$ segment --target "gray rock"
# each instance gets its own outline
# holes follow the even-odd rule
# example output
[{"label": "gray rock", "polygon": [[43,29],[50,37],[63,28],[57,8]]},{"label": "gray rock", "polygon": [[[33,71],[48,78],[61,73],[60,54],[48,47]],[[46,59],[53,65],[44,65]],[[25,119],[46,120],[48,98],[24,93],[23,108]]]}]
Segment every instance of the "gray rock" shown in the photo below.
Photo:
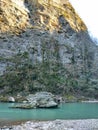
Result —
[{"label": "gray rock", "polygon": [[54,108],[58,106],[58,104],[57,103],[53,101],[48,101],[50,102],[46,102],[45,104],[40,103],[39,107],[42,108]]},{"label": "gray rock", "polygon": [[35,94],[33,94],[35,95],[31,94],[27,96],[27,101],[20,104],[15,105],[10,108],[13,108],[28,109],[39,108],[54,108],[58,107],[58,103],[55,102],[55,96],[50,93],[46,92],[39,92]]},{"label": "gray rock", "polygon": [[8,100],[10,102],[15,102],[15,98],[13,97],[9,97]]},{"label": "gray rock", "polygon": [[39,92],[34,95],[30,94],[31,95],[27,96],[27,100],[32,104],[36,103],[36,107],[41,108],[53,108],[58,106],[58,105],[54,100],[55,98],[53,97],[55,96],[50,93],[46,92]]},{"label": "gray rock", "polygon": [[36,108],[36,104],[31,103],[33,104],[28,103],[30,104],[21,104],[15,105],[9,108],[14,108],[27,109],[31,109]]}]

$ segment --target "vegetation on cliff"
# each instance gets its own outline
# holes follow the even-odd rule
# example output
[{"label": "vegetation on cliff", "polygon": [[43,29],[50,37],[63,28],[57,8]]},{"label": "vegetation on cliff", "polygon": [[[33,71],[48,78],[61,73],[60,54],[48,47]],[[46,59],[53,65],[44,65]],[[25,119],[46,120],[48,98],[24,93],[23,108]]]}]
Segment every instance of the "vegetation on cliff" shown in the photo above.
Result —
[{"label": "vegetation on cliff", "polygon": [[[24,93],[24,95],[30,93],[34,93],[38,91],[49,91],[55,94],[66,95],[73,95],[82,96],[82,95],[90,97],[97,98],[98,96],[97,92],[98,88],[97,87],[97,83],[93,84],[92,79],[93,72],[92,70],[93,58],[89,49],[89,47],[84,44],[84,46],[80,46],[81,54],[80,53],[78,58],[76,54],[77,47],[66,46],[67,50],[67,55],[72,54],[69,65],[64,66],[64,65],[61,61],[59,51],[60,48],[58,42],[53,38],[52,40],[46,41],[43,40],[43,42],[41,46],[41,52],[42,62],[41,62],[36,58],[36,62],[33,61],[34,54],[38,50],[34,50],[34,47],[32,53],[26,51],[24,52],[19,52],[14,56],[10,58],[4,59],[2,60],[6,60],[9,64],[7,66],[6,70],[3,75],[0,76],[0,85],[1,89],[6,88],[3,92],[7,94]],[[81,60],[81,64],[78,63],[78,60]]]}]

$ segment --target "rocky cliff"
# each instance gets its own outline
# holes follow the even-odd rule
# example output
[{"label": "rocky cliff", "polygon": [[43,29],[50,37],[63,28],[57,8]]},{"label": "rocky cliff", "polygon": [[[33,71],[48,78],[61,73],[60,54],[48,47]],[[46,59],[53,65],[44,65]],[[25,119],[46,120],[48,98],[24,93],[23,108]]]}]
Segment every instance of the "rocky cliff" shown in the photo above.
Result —
[{"label": "rocky cliff", "polygon": [[[29,92],[43,90],[47,91],[51,91],[55,93],[72,93],[77,94],[75,93],[83,94],[85,90],[85,95],[93,95],[97,89],[97,65],[96,61],[97,51],[97,46],[93,43],[88,34],[87,29],[84,23],[81,19],[76,13],[74,9],[68,0],[16,0],[18,1],[12,0],[1,0],[0,3],[0,73],[1,75],[0,80],[1,92],[14,93],[14,91],[20,92],[24,89],[24,92]],[[92,89],[92,82],[94,82],[94,86]],[[94,70],[93,66],[96,66],[95,70]],[[97,97],[97,91],[95,95]]]},{"label": "rocky cliff", "polygon": [[14,32],[16,33],[25,29],[30,23],[31,20],[31,25],[32,29],[34,27],[35,29],[37,25],[38,27],[39,28],[44,29],[52,31],[62,29],[61,22],[65,20],[66,18],[66,22],[68,22],[71,27],[72,28],[77,31],[84,31],[87,29],[85,25],[78,15],[75,12],[75,11],[71,5],[68,0],[62,1],[64,0],[25,0],[27,1],[21,0],[16,0],[18,1],[12,0],[1,0],[0,5],[0,28],[1,32],[7,32],[9,31]]}]

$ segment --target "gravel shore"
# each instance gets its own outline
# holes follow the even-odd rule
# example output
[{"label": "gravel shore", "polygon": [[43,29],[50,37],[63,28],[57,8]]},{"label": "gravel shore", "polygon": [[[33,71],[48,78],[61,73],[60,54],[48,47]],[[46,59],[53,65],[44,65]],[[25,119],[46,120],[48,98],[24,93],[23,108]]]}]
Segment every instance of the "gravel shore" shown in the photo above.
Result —
[{"label": "gravel shore", "polygon": [[85,120],[63,120],[47,121],[28,121],[19,125],[14,125],[7,127],[9,126],[5,126],[1,128],[0,129],[1,130],[98,130],[98,119],[89,119]]}]

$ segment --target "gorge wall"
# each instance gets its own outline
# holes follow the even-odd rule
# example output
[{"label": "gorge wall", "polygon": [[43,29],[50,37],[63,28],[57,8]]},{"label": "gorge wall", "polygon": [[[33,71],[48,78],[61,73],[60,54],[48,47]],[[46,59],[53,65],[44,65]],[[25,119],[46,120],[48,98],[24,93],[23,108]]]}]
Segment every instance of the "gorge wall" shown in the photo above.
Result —
[{"label": "gorge wall", "polygon": [[82,95],[93,96],[97,97],[98,85],[97,76],[98,78],[97,69],[98,71],[97,58],[98,55],[97,50],[97,46],[93,43],[88,34],[86,25],[84,23],[81,19],[77,14],[72,6],[68,0],[16,0],[18,1],[12,0],[1,0],[0,3],[0,76],[0,85],[1,93],[13,93],[17,92],[18,93],[22,91],[25,93],[29,92],[29,93],[42,90],[45,91],[50,91],[59,94],[77,94]]}]

